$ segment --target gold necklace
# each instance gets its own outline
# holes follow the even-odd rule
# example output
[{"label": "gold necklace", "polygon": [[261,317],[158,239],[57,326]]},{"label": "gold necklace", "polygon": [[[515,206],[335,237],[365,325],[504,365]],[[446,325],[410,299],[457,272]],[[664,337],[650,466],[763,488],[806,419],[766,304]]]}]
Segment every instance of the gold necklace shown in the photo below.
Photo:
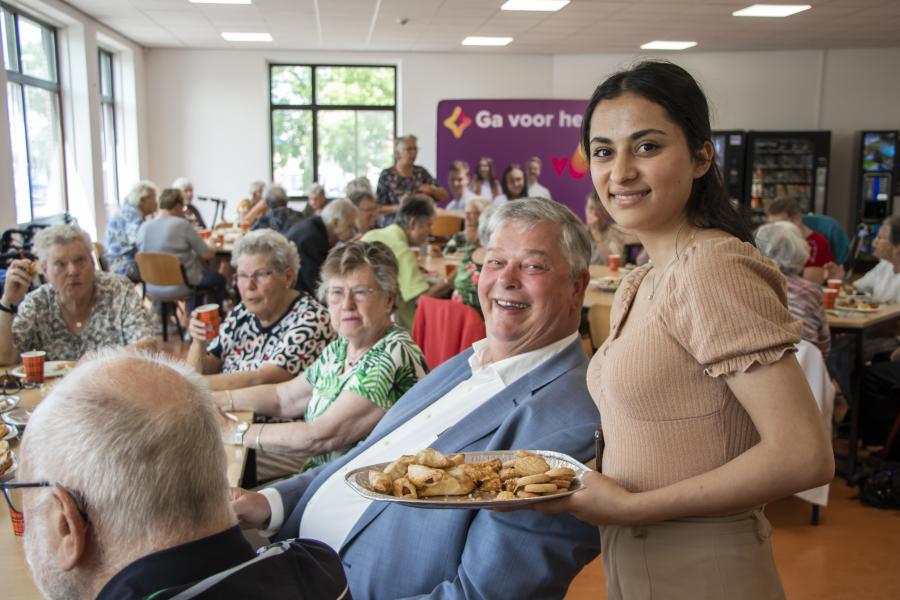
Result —
[{"label": "gold necklace", "polygon": [[[669,261],[659,278],[657,280],[655,267],[652,274],[653,278],[651,286],[651,290],[646,299],[651,302],[654,298],[658,281],[664,280],[665,276],[675,263],[679,261],[680,257],[678,246],[678,240],[680,233],[688,222],[686,221],[679,227],[675,237],[675,257]],[[694,231],[688,240],[687,245],[689,247],[696,234],[697,230]]]}]

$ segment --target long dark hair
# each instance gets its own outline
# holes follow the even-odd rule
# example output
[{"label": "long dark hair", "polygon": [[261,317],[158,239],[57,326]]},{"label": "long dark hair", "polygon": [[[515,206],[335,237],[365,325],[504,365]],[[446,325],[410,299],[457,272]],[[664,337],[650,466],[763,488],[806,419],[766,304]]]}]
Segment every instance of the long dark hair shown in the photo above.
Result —
[{"label": "long dark hair", "polygon": [[[528,191],[527,175],[525,170],[519,163],[511,163],[503,172],[501,180],[501,189],[508,200],[523,198],[528,196],[527,189]],[[510,191],[508,186],[507,179],[508,175],[514,170],[518,170],[522,172],[523,176],[523,188],[520,194],[513,196]]]},{"label": "long dark hair", "polygon": [[[708,102],[698,83],[686,70],[670,62],[661,60],[642,61],[630,69],[613,74],[596,88],[584,113],[581,130],[581,141],[586,156],[590,156],[590,123],[593,112],[601,101],[615,99],[628,91],[662,107],[670,119],[680,127],[685,136],[690,151],[695,155],[700,152],[705,142],[711,141],[711,132]],[[703,177],[694,180],[686,210],[688,220],[696,227],[720,229],[746,242],[753,243],[750,223],[742,207],[732,205],[722,183],[722,177],[714,159]]]}]

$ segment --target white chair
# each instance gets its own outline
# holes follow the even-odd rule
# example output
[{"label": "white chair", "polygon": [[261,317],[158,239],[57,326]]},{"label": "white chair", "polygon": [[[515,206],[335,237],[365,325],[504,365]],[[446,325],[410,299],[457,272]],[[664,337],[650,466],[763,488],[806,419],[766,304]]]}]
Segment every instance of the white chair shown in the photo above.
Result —
[{"label": "white chair", "polygon": [[[822,355],[819,349],[808,341],[802,340],[797,346],[796,357],[804,372],[821,414],[821,422],[830,442],[831,437],[835,392]],[[826,484],[818,487],[797,493],[796,496],[813,504],[812,519],[812,524],[818,524],[820,506],[827,506],[829,494],[830,484]]]}]

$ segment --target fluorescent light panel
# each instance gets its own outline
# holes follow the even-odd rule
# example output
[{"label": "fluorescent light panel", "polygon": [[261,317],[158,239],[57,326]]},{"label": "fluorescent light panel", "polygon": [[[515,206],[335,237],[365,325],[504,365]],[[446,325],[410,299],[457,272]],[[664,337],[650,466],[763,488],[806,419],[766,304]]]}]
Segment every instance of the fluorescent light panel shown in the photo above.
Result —
[{"label": "fluorescent light panel", "polygon": [[227,41],[240,42],[272,42],[273,40],[271,34],[260,32],[224,32],[220,35]]},{"label": "fluorescent light panel", "polygon": [[570,3],[570,0],[507,0],[501,7],[502,10],[513,11],[534,11],[553,12],[561,9]]},{"label": "fluorescent light panel", "polygon": [[243,5],[248,5],[252,3],[252,0],[187,0],[191,3],[202,4],[230,4],[234,5],[238,4]]},{"label": "fluorescent light panel", "polygon": [[656,40],[641,45],[641,49],[650,50],[682,50],[696,46],[698,42],[690,41],[664,41]]},{"label": "fluorescent light panel", "polygon": [[811,8],[811,5],[781,5],[755,4],[732,13],[733,16],[744,17],[761,17],[784,18],[802,12]]},{"label": "fluorescent light panel", "polygon": [[514,39],[511,37],[489,37],[469,36],[462,41],[462,45],[477,46],[504,46],[509,44]]}]

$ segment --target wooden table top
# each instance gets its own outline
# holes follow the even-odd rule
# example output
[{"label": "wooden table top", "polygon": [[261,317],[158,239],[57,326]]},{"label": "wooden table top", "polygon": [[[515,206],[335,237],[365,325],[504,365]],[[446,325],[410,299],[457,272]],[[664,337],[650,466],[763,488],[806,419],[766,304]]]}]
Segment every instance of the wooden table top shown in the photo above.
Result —
[{"label": "wooden table top", "polygon": [[[14,536],[5,499],[0,499],[0,583],[3,600],[38,600],[42,598],[32,580],[26,564],[22,538]],[[229,485],[238,486],[242,478],[247,456],[247,448],[225,445],[227,460],[227,473]],[[31,410],[42,400],[55,380],[50,380],[40,388],[26,388],[16,394],[20,399],[19,406]],[[253,416],[252,412],[237,411],[233,413],[241,420],[252,420]],[[10,444],[14,451],[18,448],[19,440],[15,439]],[[16,365],[7,367],[0,366],[0,372],[11,369]]]},{"label": "wooden table top", "polygon": [[861,330],[893,320],[900,318],[900,304],[883,304],[876,311],[863,313],[859,312],[855,312],[838,309],[826,311],[829,326],[833,329],[844,329]]},{"label": "wooden table top", "polygon": [[616,292],[612,291],[600,290],[595,281],[603,277],[616,275],[621,276],[625,276],[621,273],[614,274],[607,266],[601,265],[590,265],[590,276],[592,280],[587,289],[583,303],[583,307],[590,308],[597,306],[609,307],[611,306]]}]

